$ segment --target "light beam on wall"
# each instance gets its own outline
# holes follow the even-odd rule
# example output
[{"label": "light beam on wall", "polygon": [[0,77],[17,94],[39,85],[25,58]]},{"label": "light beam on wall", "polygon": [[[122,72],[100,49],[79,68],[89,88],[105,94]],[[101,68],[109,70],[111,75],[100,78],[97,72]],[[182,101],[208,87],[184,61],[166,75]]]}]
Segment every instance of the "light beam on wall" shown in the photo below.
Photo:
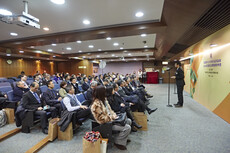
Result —
[{"label": "light beam on wall", "polygon": [[182,61],[198,56],[208,54],[213,53],[222,49],[226,47],[230,46],[230,43],[227,43],[227,44],[217,47],[206,50],[203,52],[201,52],[197,54],[183,58],[180,59],[180,61]]}]

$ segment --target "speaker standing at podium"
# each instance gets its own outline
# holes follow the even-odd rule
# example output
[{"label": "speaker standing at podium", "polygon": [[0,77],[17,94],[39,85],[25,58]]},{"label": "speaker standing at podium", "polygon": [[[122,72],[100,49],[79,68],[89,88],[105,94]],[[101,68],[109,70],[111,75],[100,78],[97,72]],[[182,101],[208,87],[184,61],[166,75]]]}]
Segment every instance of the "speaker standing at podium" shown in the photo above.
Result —
[{"label": "speaker standing at podium", "polygon": [[175,66],[177,69],[175,73],[175,76],[171,77],[175,79],[176,79],[177,91],[178,96],[178,100],[177,104],[174,104],[175,107],[183,107],[183,91],[185,83],[184,80],[184,72],[181,67],[181,62],[177,61],[175,62]]}]

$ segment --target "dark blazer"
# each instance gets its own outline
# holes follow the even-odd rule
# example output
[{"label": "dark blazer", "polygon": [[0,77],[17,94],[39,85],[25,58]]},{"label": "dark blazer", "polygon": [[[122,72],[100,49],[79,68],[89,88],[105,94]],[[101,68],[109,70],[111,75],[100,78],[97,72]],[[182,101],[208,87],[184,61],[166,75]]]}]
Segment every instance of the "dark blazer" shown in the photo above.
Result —
[{"label": "dark blazer", "polygon": [[99,79],[99,82],[102,86],[103,84],[103,80],[101,79]]},{"label": "dark blazer", "polygon": [[185,85],[184,78],[184,72],[180,66],[176,71],[175,73],[176,79],[176,85],[180,86],[184,86]]},{"label": "dark blazer", "polygon": [[21,88],[17,86],[16,86],[13,91],[13,101],[20,101],[24,93],[25,93],[30,90],[28,89],[30,88]]},{"label": "dark blazer", "polygon": [[[129,103],[126,102],[121,96],[116,93],[113,95],[113,97],[115,102],[119,104],[120,106],[121,103],[125,104],[126,107],[129,107]],[[124,109],[125,109],[125,108],[124,107]]]},{"label": "dark blazer", "polygon": [[127,87],[123,87],[122,89],[123,89],[126,95],[132,95],[132,94],[128,89]]},{"label": "dark blazer", "polygon": [[93,89],[91,88],[89,88],[86,93],[86,98],[85,96],[86,100],[88,100],[90,104],[92,103],[93,99]]},{"label": "dark blazer", "polygon": [[82,89],[85,91],[87,91],[89,89],[89,85],[88,84],[84,82],[82,85]]},{"label": "dark blazer", "polygon": [[1,91],[0,92],[0,97],[4,97],[5,94]]},{"label": "dark blazer", "polygon": [[78,84],[77,83],[75,84],[71,83],[71,84],[74,88],[75,90],[75,94],[81,93],[80,92],[78,88]]},{"label": "dark blazer", "polygon": [[121,107],[120,105],[122,101],[118,100],[115,100],[114,97],[116,95],[111,95],[113,96],[107,97],[107,99],[111,107],[111,109],[115,112],[123,112],[121,113],[125,112],[125,107]]},{"label": "dark blazer", "polygon": [[[48,81],[50,80],[43,79],[41,83],[43,85],[49,86],[48,85]],[[40,84],[39,83],[39,85],[40,85]]]},{"label": "dark blazer", "polygon": [[60,96],[57,91],[49,89],[47,89],[47,91],[43,93],[41,100],[47,104],[51,105],[56,102],[59,102],[57,100]]},{"label": "dark blazer", "polygon": [[39,103],[32,93],[30,92],[32,91],[27,91],[29,92],[26,92],[23,96],[21,101],[22,105],[25,109],[32,109],[30,110],[37,109],[38,107],[42,107],[46,105],[45,103],[41,101],[41,103]]},{"label": "dark blazer", "polygon": [[133,87],[136,88],[137,88],[137,85],[135,81],[133,80],[134,81],[130,82]]},{"label": "dark blazer", "polygon": [[118,92],[119,93],[121,97],[123,97],[127,96],[125,92],[122,88],[123,87],[119,87]]}]

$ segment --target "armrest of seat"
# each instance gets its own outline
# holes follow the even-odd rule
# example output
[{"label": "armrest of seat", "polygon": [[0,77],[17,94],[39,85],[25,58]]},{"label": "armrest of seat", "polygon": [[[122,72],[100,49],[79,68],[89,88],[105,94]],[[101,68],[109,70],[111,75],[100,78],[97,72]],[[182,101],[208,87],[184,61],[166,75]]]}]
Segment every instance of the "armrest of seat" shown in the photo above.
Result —
[{"label": "armrest of seat", "polygon": [[17,108],[18,102],[16,101],[6,101],[5,104],[5,106],[3,107],[8,108],[13,108],[13,109]]},{"label": "armrest of seat", "polygon": [[31,110],[27,110],[24,118],[22,121],[22,125],[29,126],[30,127],[34,125],[34,112],[37,110],[35,109]]},{"label": "armrest of seat", "polygon": [[52,105],[57,103],[61,101],[55,100],[50,100],[46,103],[49,105]]}]

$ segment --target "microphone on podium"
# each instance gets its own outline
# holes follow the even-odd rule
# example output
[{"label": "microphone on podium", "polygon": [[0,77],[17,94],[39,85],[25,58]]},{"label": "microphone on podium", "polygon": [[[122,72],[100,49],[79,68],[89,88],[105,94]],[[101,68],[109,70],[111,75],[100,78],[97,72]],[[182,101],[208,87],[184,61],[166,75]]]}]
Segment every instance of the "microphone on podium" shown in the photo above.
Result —
[{"label": "microphone on podium", "polygon": [[170,71],[172,68],[173,67],[168,67],[166,70],[166,71]]}]

